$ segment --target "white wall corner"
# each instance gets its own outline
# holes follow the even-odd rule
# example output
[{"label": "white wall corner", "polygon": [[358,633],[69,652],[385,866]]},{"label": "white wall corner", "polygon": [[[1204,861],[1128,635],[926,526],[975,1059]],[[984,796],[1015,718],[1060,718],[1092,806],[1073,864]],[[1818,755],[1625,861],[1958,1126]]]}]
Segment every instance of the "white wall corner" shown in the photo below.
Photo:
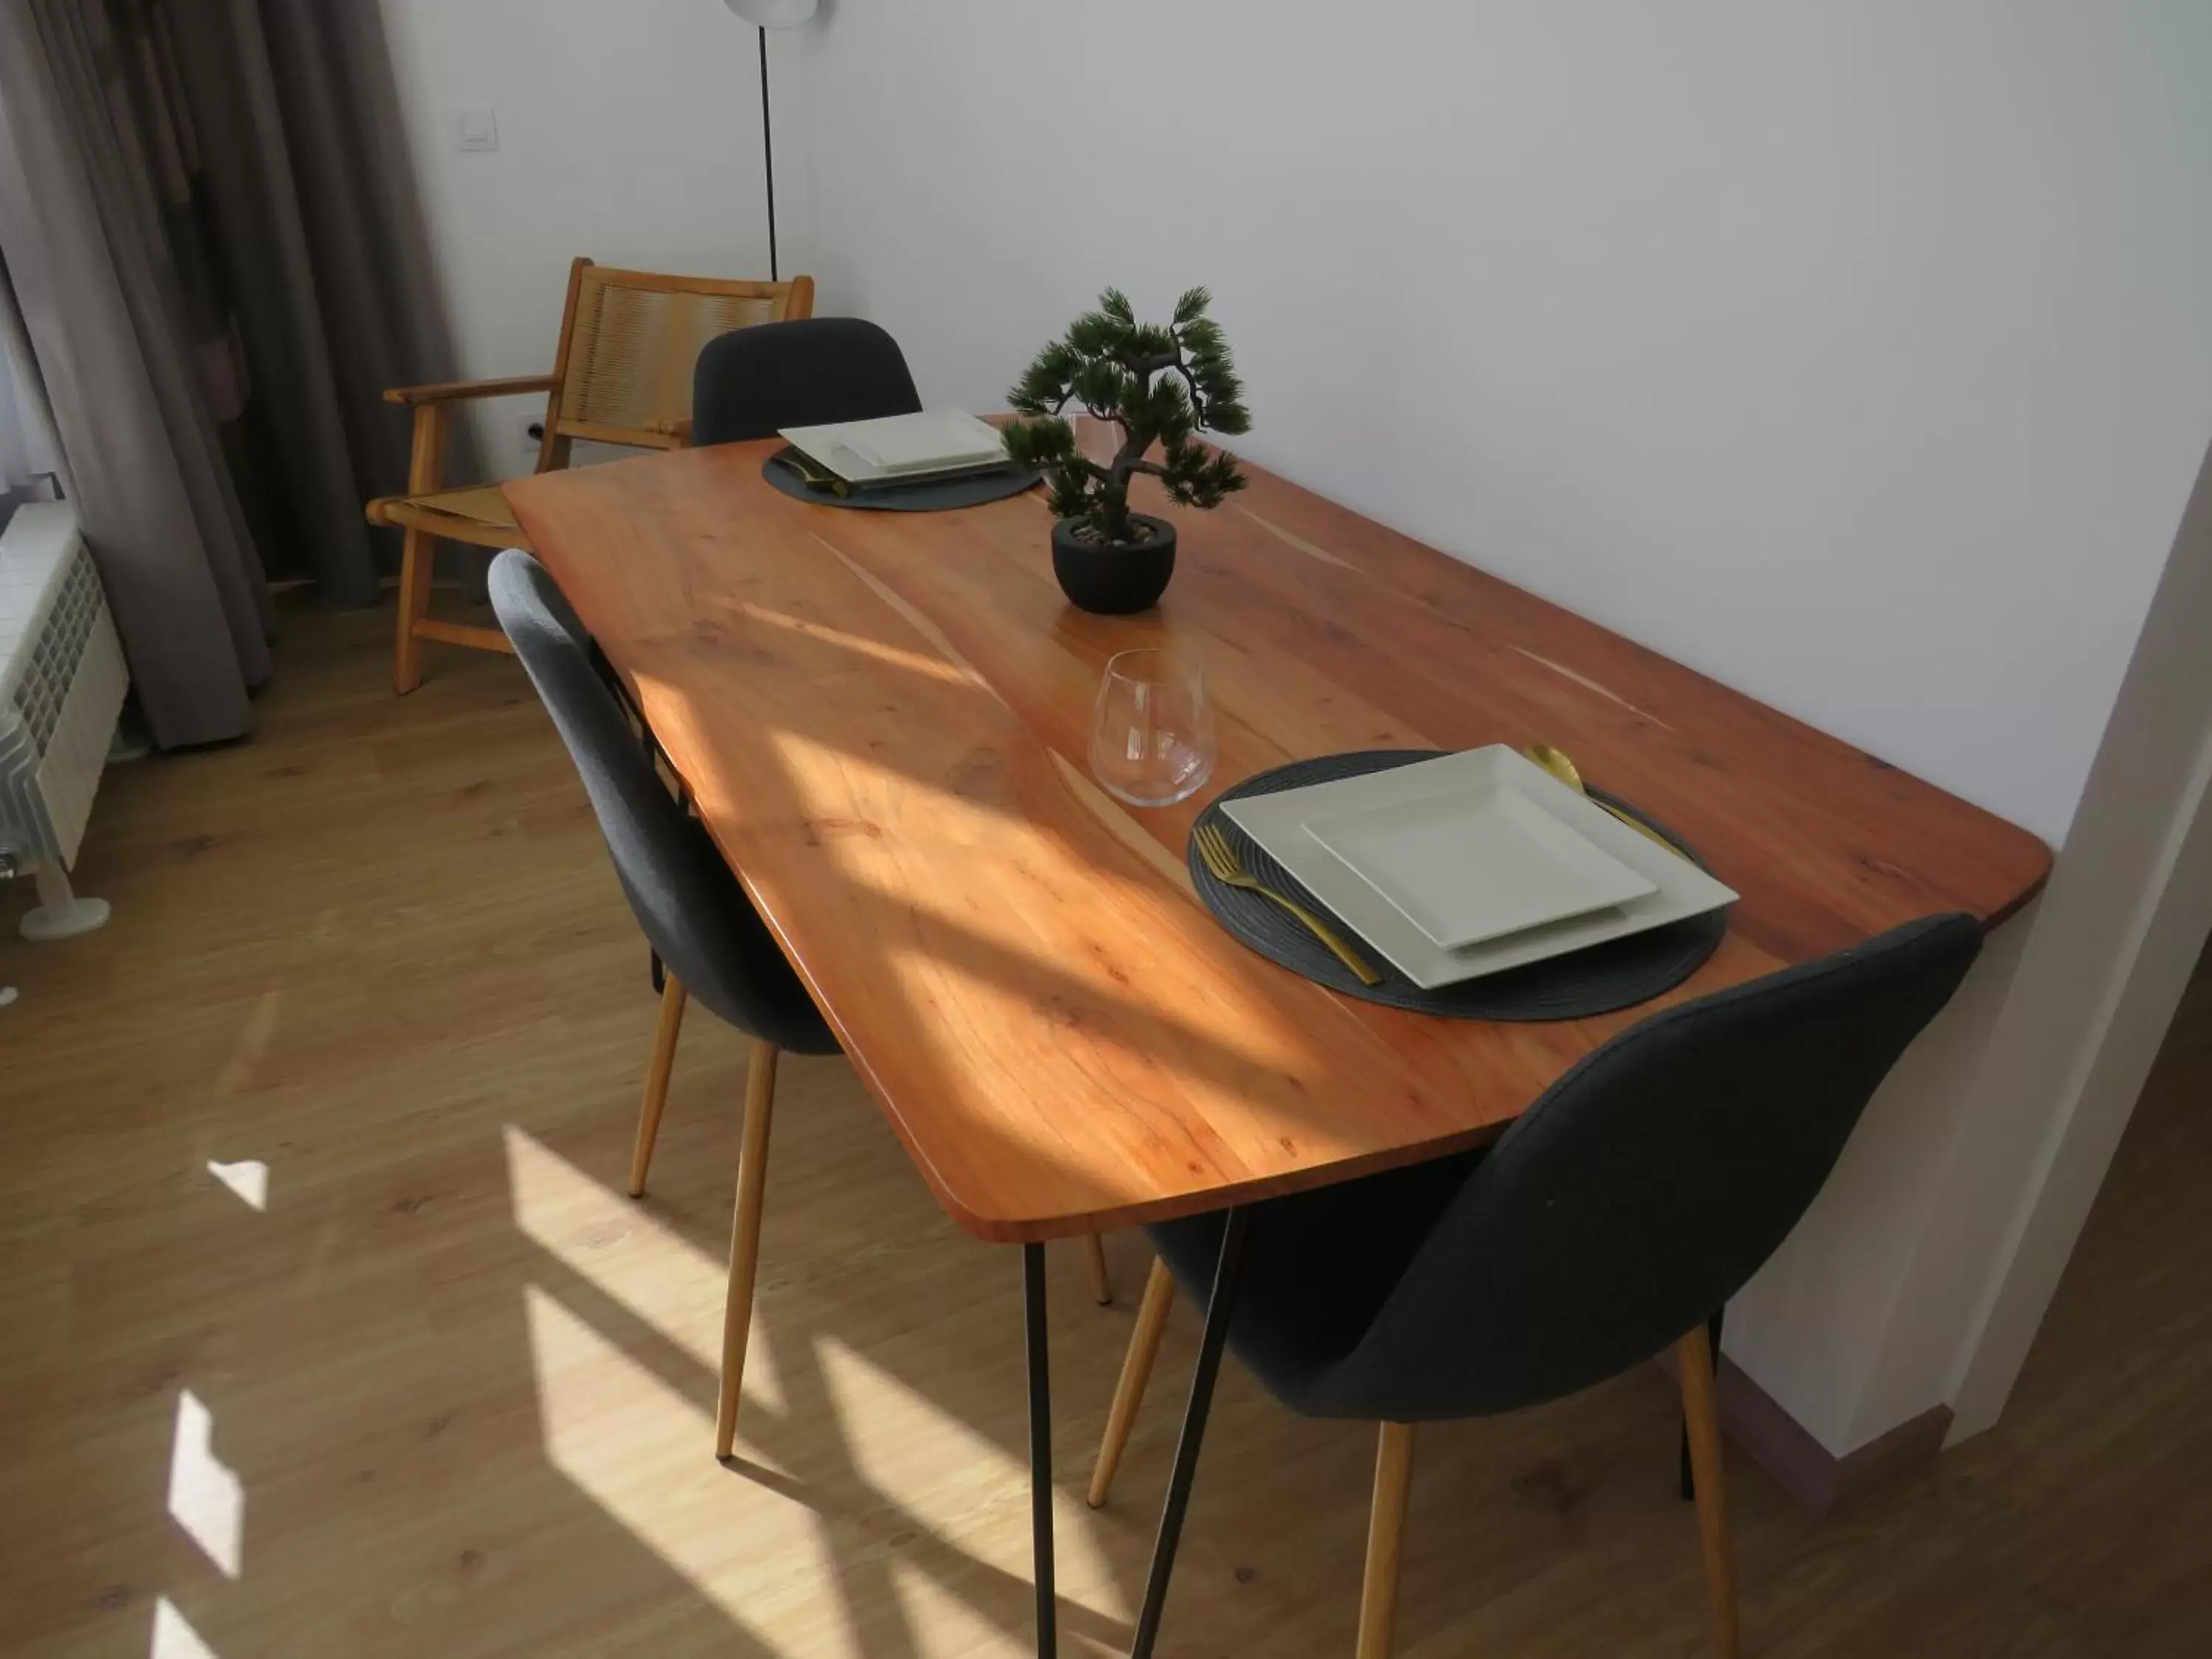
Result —
[{"label": "white wall corner", "polygon": [[1992,1426],[2018,1376],[2212,926],[2212,683],[2202,643],[2212,629],[2212,452],[2208,453],[2043,908],[2045,912],[2002,1038],[2008,1064],[1988,1079],[1993,1095],[2018,1097],[2017,1128],[2031,1149],[2030,1166],[1982,1260],[1986,1270],[1972,1302],[1961,1311],[1947,1392],[1954,1408],[1954,1441]]},{"label": "white wall corner", "polygon": [[2212,625],[2212,457],[2207,457],[2049,888],[2031,909],[1995,935],[1967,985],[1878,1096],[1820,1204],[1731,1312],[1729,1350],[1739,1364],[1831,1451],[1844,1455],[1938,1404],[1953,1407],[1953,1442],[1993,1425],[2025,1359],[2212,922],[2212,683],[2201,644]]}]

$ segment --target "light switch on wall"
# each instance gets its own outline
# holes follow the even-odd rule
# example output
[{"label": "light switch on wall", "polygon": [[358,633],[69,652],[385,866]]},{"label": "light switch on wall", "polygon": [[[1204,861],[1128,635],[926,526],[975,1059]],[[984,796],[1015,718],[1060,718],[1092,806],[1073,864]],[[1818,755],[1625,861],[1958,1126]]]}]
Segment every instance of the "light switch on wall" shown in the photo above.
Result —
[{"label": "light switch on wall", "polygon": [[462,151],[496,151],[499,146],[495,112],[490,106],[458,107],[453,112],[453,124],[457,148]]}]

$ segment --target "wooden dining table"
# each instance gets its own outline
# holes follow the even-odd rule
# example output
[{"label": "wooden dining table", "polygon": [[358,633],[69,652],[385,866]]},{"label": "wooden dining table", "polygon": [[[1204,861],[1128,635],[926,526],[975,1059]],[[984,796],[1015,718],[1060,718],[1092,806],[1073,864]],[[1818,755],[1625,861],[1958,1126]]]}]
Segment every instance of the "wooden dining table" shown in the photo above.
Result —
[{"label": "wooden dining table", "polygon": [[[950,1217],[978,1238],[1024,1245],[1039,1652],[1054,1651],[1048,1389],[1044,1368],[1044,1242],[1251,1202],[1469,1148],[1496,1136],[1585,1054],[1656,1009],[1856,945],[1911,919],[1957,910],[1996,925],[2039,889],[2051,857],[2028,832],[1647,648],[1255,466],[1249,488],[1209,514],[1139,501],[1178,523],[1178,568],[1160,606],[1139,617],[1099,617],[1071,608],[1054,583],[1041,495],[939,514],[854,509],[783,495],[761,476],[772,442],[737,444],[531,477],[505,487],[520,526],[622,678],[710,832],[835,1030],[854,1069]],[[1224,787],[1285,761],[1347,750],[1540,743],[1564,749],[1587,779],[1678,831],[1740,896],[1721,947],[1684,985],[1647,1005],[1595,1018],[1527,1024],[1440,1018],[1339,995],[1246,949],[1198,902],[1183,860],[1191,821]],[[1096,691],[1113,653],[1165,644],[1202,668],[1219,732],[1212,781],[1178,805],[1130,808],[1097,785],[1085,762]],[[1166,1585],[1157,1558],[1147,1617]]]}]

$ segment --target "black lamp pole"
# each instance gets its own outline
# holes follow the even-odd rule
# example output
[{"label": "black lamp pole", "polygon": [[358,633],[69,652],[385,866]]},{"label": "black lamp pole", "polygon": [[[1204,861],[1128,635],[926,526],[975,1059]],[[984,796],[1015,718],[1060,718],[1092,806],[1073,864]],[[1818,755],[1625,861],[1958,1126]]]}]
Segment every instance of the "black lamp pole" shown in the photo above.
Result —
[{"label": "black lamp pole", "polygon": [[772,123],[770,118],[769,69],[766,27],[759,27],[759,59],[763,111],[763,150],[767,212],[772,281],[780,281],[776,228],[772,140]]}]

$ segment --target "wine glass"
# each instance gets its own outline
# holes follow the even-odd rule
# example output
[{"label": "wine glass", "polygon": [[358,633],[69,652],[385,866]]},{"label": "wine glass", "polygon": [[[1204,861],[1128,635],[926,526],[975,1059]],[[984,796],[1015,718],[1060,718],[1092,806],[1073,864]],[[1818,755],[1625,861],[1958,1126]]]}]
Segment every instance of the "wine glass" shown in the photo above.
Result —
[{"label": "wine glass", "polygon": [[1188,799],[1207,781],[1216,763],[1217,735],[1202,672],[1197,665],[1165,648],[1143,648],[1121,652],[1109,660],[1097,699],[1091,743],[1091,766],[1098,781],[1116,798],[1139,806],[1164,806]]}]

